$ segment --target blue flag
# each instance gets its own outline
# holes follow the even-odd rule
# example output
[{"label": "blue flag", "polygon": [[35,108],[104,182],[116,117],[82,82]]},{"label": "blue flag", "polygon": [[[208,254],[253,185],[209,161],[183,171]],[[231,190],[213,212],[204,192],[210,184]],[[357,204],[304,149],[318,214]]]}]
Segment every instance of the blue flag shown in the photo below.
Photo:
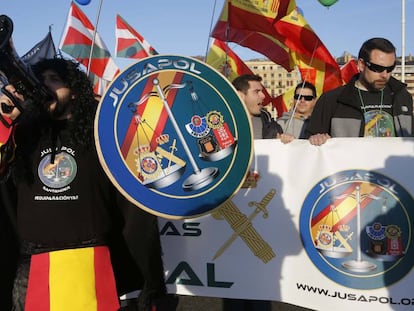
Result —
[{"label": "blue flag", "polygon": [[42,59],[47,59],[54,58],[56,55],[56,51],[54,43],[51,34],[50,30],[45,38],[38,43],[31,49],[25,54],[21,57],[21,60],[25,63],[29,65],[32,65],[36,63]]}]

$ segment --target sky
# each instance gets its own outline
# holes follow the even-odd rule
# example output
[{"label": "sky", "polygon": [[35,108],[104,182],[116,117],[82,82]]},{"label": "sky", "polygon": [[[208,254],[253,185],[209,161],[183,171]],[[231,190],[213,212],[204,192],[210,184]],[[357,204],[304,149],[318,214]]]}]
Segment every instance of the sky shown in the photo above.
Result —
[{"label": "sky", "polygon": [[[209,35],[219,16],[225,0],[91,0],[90,5],[78,5],[94,25],[98,21],[98,32],[114,57],[116,63],[122,69],[135,61],[115,57],[115,22],[116,14],[120,15],[154,47],[158,53],[188,56],[205,55],[211,41]],[[316,0],[296,0],[297,6],[301,9],[306,20],[334,57],[342,56],[345,51],[357,56],[361,43],[372,37],[384,37],[392,41],[397,49],[397,55],[401,55],[403,47],[406,55],[414,54],[414,0],[344,0],[340,0],[329,8],[325,7]],[[14,24],[12,39],[18,55],[23,55],[46,35],[50,25],[55,45],[58,47],[66,22],[71,0],[8,0],[2,0],[1,13],[10,17]],[[263,56],[249,49],[230,43],[230,47],[241,59],[246,60]],[[402,2],[405,1],[405,19],[402,18]],[[403,27],[405,31],[404,47],[402,44]]]}]

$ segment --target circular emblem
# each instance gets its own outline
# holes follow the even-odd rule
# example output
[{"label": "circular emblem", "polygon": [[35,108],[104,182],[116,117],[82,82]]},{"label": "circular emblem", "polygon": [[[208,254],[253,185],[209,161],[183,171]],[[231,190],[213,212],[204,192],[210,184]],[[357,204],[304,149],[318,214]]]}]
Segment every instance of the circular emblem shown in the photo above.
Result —
[{"label": "circular emblem", "polygon": [[191,118],[191,122],[185,126],[189,134],[195,137],[203,137],[207,135],[210,131],[210,127],[207,125],[205,117],[201,117],[198,115],[196,115]]},{"label": "circular emblem", "polygon": [[228,80],[208,65],[196,59],[181,56],[157,55],[142,60],[132,65],[118,75],[108,88],[99,105],[95,122],[95,136],[99,158],[108,176],[121,193],[137,206],[155,214],[169,218],[179,218],[194,217],[210,212],[232,197],[241,186],[250,165],[253,144],[248,114],[237,93]]},{"label": "circular emblem", "polygon": [[220,112],[216,111],[212,111],[207,114],[207,120],[209,127],[214,128],[220,128],[222,125],[224,121],[223,122],[223,118]]},{"label": "circular emblem", "polygon": [[414,201],[410,194],[394,180],[377,172],[360,170],[348,170],[339,172],[320,181],[311,190],[305,199],[300,214],[300,226],[301,236],[306,252],[316,267],[330,279],[344,286],[360,289],[372,289],[386,287],[402,279],[411,269],[414,263],[412,240],[413,216],[412,208]]},{"label": "circular emblem", "polygon": [[65,152],[61,152],[55,155],[54,163],[51,163],[51,155],[49,154],[42,159],[38,167],[38,175],[43,184],[48,187],[55,189],[63,188],[71,183],[75,177],[77,172],[77,165],[75,160],[72,155]]}]

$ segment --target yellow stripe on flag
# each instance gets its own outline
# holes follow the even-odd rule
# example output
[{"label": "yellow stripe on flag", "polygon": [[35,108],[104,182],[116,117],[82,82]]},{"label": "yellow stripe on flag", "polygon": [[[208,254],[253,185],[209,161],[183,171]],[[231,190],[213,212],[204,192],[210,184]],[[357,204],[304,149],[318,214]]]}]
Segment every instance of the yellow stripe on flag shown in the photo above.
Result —
[{"label": "yellow stripe on flag", "polygon": [[95,287],[94,256],[94,248],[82,248],[80,249],[73,249],[50,253],[50,272],[49,276],[50,286],[50,311],[71,311],[75,310],[90,311],[97,311],[97,305]]},{"label": "yellow stripe on flag", "polygon": [[[155,136],[155,138],[162,134],[162,132],[157,132],[157,125],[159,121],[160,117],[164,110],[164,106],[162,100],[158,97],[150,97],[147,104],[145,109],[141,116],[141,120],[145,120],[145,124],[138,126],[132,142],[125,159],[129,167],[136,167],[136,158],[137,160],[136,149],[143,145],[150,145]],[[171,71],[158,76],[159,82],[162,88],[171,84],[174,80],[175,76],[175,72]],[[152,89],[153,92],[156,92],[156,88],[155,85]],[[164,94],[166,98],[169,94]]]}]

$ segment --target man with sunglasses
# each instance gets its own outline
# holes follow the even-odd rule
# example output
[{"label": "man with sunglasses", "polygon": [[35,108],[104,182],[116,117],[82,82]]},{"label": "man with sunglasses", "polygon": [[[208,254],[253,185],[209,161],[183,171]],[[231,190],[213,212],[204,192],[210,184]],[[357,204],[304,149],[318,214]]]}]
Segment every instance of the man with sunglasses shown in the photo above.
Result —
[{"label": "man with sunglasses", "polygon": [[285,113],[276,121],[282,126],[283,132],[280,136],[281,141],[284,143],[288,143],[297,138],[301,139],[305,138],[305,131],[314,107],[316,102],[317,95],[315,86],[309,82],[305,81],[298,84],[295,89],[294,94],[294,104],[291,110]]},{"label": "man with sunglasses", "polygon": [[413,102],[412,97],[406,88],[406,84],[402,83],[391,76],[396,64],[396,49],[390,41],[384,38],[372,38],[364,42],[359,52],[357,65],[359,72],[348,84],[325,93],[318,99],[312,114],[312,118],[307,128],[307,136],[312,145],[322,145],[331,137],[402,137],[413,136]]}]

